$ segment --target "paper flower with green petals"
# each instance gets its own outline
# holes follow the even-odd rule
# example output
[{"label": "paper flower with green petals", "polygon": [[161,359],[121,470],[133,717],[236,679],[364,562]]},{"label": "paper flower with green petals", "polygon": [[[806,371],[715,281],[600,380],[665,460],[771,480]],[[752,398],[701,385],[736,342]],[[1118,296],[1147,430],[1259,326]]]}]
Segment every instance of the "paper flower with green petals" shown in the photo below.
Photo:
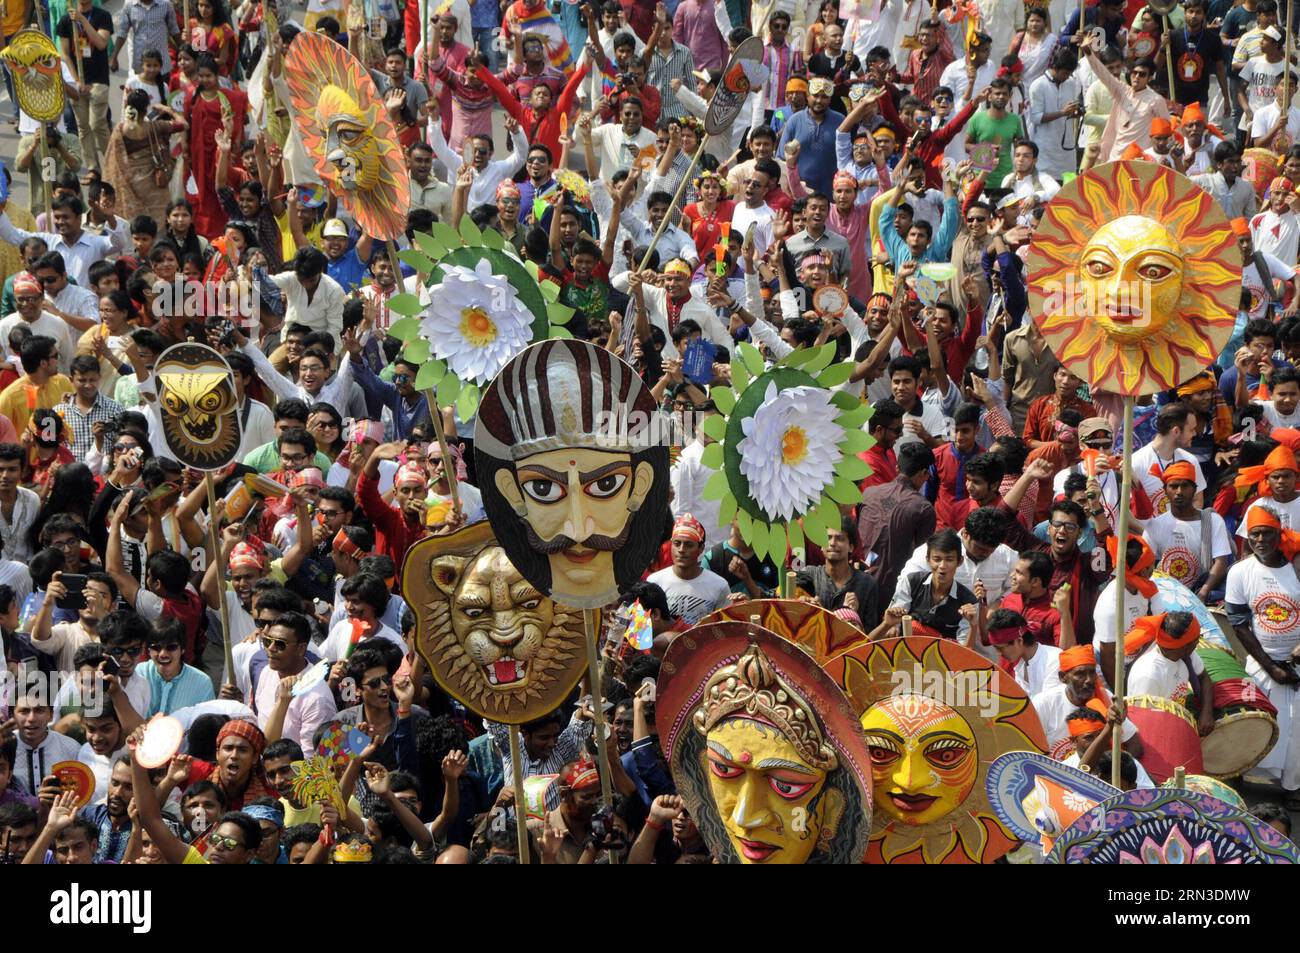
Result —
[{"label": "paper flower with green petals", "polygon": [[851,361],[833,365],[835,343],[795,351],[767,370],[756,348],[740,343],[731,366],[731,387],[713,386],[709,393],[720,413],[704,422],[703,433],[714,440],[704,451],[703,463],[717,471],[705,486],[704,498],[720,500],[720,520],[725,524],[735,519],[742,536],[760,558],[769,555],[778,563],[784,559],[786,548],[802,549],[805,536],[824,547],[827,529],[840,527],[840,505],[856,503],[860,498],[857,483],[872,472],[858,455],[875,443],[861,427],[871,417],[871,408],[854,395],[830,389],[847,381],[852,371]]},{"label": "paper flower with green petals", "polygon": [[553,283],[539,283],[537,265],[520,261],[507,247],[504,238],[494,230],[480,231],[467,216],[457,231],[444,222],[433,223],[430,232],[415,235],[416,247],[399,252],[399,259],[418,270],[423,286],[420,295],[399,293],[387,301],[390,311],[404,316],[390,327],[389,333],[405,343],[400,356],[419,367],[415,382],[416,390],[436,389],[439,404],[453,404],[463,420],[477,411],[481,391],[518,352],[530,344],[551,337],[570,337],[565,327],[574,310],[558,303],[559,289]]}]

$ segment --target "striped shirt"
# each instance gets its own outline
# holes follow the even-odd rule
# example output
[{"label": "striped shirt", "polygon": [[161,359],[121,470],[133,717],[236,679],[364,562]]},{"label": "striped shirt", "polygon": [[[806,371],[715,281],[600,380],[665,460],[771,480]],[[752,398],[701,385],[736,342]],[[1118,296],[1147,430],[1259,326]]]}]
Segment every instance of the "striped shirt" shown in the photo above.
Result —
[{"label": "striped shirt", "polygon": [[106,423],[116,419],[124,410],[123,405],[97,391],[94,403],[88,412],[83,412],[75,400],[69,403],[60,403],[54,409],[69,426],[72,436],[70,447],[78,462],[85,462],[87,453],[95,446],[93,430],[95,424],[102,421]]},{"label": "striped shirt", "polygon": [[672,79],[678,79],[688,89],[695,90],[694,58],[689,48],[679,42],[674,42],[671,50],[666,57],[656,45],[647,73],[647,82],[656,87],[661,97],[661,107],[660,118],[676,119],[688,114],[686,108],[674,94],[671,84]]},{"label": "striped shirt", "polygon": [[[558,774],[566,764],[578,760],[581,756],[586,742],[593,732],[593,721],[578,719],[576,715],[560,734],[550,755],[544,759],[534,759],[529,755],[523,737],[519,739],[520,749],[525,761],[523,772],[525,778],[537,775]],[[509,781],[513,776],[512,763],[509,756],[510,748],[508,726],[486,720],[487,729],[500,756],[503,767],[503,775]]]},{"label": "striped shirt", "polygon": [[119,49],[131,33],[131,71],[138,74],[141,70],[142,58],[145,51],[156,50],[163,55],[163,76],[170,71],[169,41],[171,36],[178,35],[180,31],[175,10],[170,0],[153,0],[147,3],[140,0],[127,0],[119,17],[114,35],[115,48]]}]

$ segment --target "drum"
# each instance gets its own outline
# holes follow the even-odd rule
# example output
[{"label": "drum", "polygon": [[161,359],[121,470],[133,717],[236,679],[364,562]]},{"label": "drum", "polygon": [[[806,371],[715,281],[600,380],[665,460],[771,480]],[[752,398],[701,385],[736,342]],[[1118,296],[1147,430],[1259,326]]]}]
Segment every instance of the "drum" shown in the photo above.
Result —
[{"label": "drum", "polygon": [[[1222,801],[1230,806],[1243,811],[1247,810],[1247,805],[1238,793],[1232,788],[1220,780],[1204,775],[1186,775],[1183,780],[1182,789],[1196,792],[1208,795]],[[1161,786],[1169,788],[1179,787],[1173,778]]]},{"label": "drum", "polygon": [[1201,742],[1195,721],[1184,705],[1162,698],[1144,695],[1125,698],[1129,719],[1137,728],[1145,750],[1140,762],[1156,783],[1161,784],[1173,776],[1176,767],[1183,767],[1187,774],[1204,774]]},{"label": "drum", "polygon": [[1265,693],[1247,674],[1235,655],[1202,642],[1197,651],[1214,686],[1215,727],[1211,734],[1201,740],[1205,774],[1219,778],[1235,777],[1256,766],[1270,751],[1278,738],[1277,711]]},{"label": "drum", "polygon": [[1254,185],[1258,199],[1262,204],[1268,187],[1280,168],[1278,156],[1272,150],[1260,148],[1250,148],[1243,151],[1243,168],[1242,177]]}]

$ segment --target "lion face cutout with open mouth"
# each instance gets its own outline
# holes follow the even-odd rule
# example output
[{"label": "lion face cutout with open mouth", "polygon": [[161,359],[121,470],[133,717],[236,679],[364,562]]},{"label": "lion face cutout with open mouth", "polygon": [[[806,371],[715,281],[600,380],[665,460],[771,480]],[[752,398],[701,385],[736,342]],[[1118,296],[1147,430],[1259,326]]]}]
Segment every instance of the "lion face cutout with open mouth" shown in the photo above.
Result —
[{"label": "lion face cutout with open mouth", "polygon": [[218,352],[204,345],[185,343],[170,347],[160,355],[155,366],[161,420],[168,450],[184,465],[206,471],[221,469],[235,458],[241,443],[238,403],[232,370]]},{"label": "lion face cutout with open mouth", "polygon": [[503,723],[521,724],[554,710],[572,690],[587,666],[582,611],[555,604],[524,579],[495,540],[489,523],[479,522],[448,536],[426,538],[411,548],[402,571],[402,594],[418,615],[416,646],[440,685],[476,713]]}]

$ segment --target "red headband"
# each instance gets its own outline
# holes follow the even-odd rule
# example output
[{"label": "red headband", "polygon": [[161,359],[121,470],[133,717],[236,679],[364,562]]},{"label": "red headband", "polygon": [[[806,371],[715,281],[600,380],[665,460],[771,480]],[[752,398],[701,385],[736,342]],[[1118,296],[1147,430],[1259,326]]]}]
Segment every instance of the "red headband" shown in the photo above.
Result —
[{"label": "red headband", "polygon": [[345,555],[355,559],[359,560],[369,555],[367,551],[363,550],[351,540],[347,536],[344,529],[340,529],[336,534],[332,542],[332,548]]}]

